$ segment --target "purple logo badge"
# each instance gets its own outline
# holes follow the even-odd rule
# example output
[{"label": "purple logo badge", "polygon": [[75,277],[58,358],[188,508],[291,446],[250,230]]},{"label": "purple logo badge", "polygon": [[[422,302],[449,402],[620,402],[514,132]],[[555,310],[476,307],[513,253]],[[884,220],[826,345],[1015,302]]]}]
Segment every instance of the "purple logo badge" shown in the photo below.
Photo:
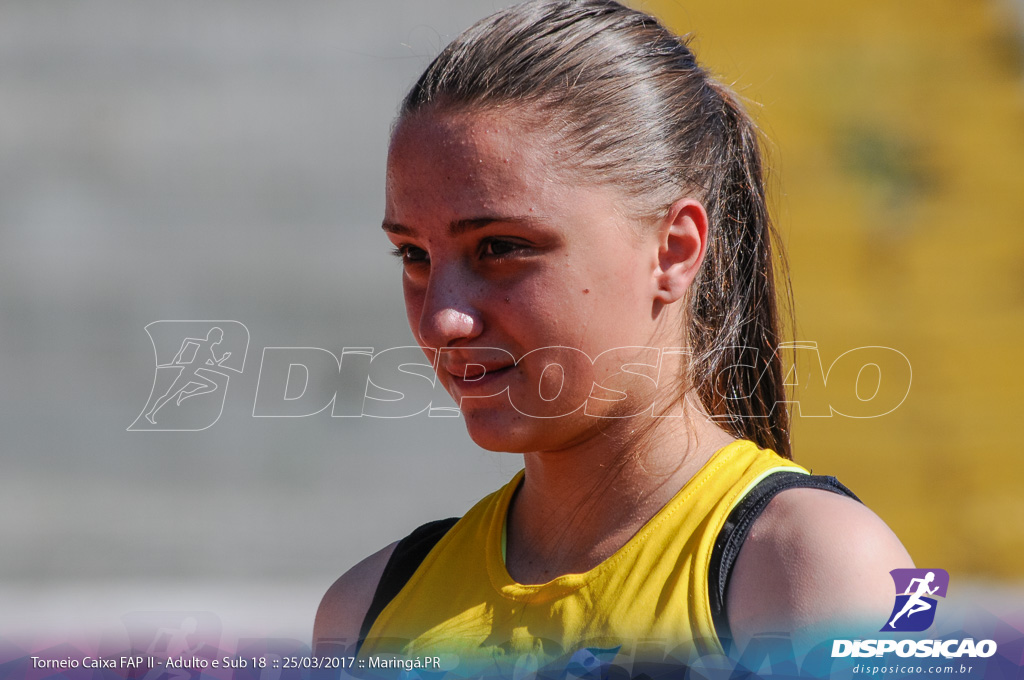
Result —
[{"label": "purple logo badge", "polygon": [[942,569],[895,569],[890,572],[895,584],[896,592],[895,604],[887,622],[881,631],[919,632],[931,627],[935,617],[937,602],[934,596],[945,598],[949,582],[949,573]]}]

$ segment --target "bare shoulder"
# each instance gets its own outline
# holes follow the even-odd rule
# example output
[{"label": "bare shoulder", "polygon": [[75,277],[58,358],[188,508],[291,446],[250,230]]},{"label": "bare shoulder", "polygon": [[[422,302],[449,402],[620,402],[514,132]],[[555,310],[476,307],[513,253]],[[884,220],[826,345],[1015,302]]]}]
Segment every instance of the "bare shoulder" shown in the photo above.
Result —
[{"label": "bare shoulder", "polygon": [[314,651],[320,642],[335,641],[355,642],[358,638],[363,619],[370,606],[374,593],[389,559],[397,544],[396,542],[369,556],[354,566],[334,582],[322,599],[317,612],[314,624],[313,639]]},{"label": "bare shoulder", "polygon": [[881,519],[864,505],[850,498],[824,490],[797,488],[782,492],[772,500],[754,525],[738,556],[728,588],[727,614],[733,634],[740,645],[759,632],[820,630],[860,622],[881,626],[893,605],[894,588],[889,570],[914,566],[901,542]]}]

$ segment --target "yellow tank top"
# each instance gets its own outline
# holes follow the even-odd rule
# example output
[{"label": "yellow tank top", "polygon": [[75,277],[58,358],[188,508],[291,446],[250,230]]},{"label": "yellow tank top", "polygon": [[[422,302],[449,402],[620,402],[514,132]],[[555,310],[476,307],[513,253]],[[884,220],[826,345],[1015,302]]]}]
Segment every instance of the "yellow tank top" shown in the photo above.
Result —
[{"label": "yellow tank top", "polygon": [[487,669],[513,668],[517,660],[532,654],[539,665],[573,656],[578,650],[615,650],[632,647],[639,640],[660,640],[671,649],[686,645],[702,646],[701,653],[723,653],[712,619],[708,590],[708,567],[715,541],[731,510],[753,486],[770,474],[784,469],[807,473],[805,469],[749,441],[739,440],[720,449],[686,485],[617,552],[586,573],[564,575],[542,585],[526,585],[515,582],[507,572],[502,554],[504,526],[510,502],[525,473],[519,472],[507,485],[480,501],[443,536],[408,582],[376,619],[360,652],[361,659],[390,654],[406,659],[442,654],[451,662],[458,655],[458,674],[469,675]]}]

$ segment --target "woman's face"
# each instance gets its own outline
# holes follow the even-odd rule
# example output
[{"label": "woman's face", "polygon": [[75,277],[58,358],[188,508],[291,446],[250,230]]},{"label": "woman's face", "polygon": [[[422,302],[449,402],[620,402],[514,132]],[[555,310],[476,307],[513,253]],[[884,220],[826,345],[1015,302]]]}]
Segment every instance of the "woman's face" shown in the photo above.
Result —
[{"label": "woman's face", "polygon": [[[658,350],[607,350],[675,345],[682,328],[658,311],[656,274],[659,264],[658,228],[634,222],[622,212],[626,202],[615,186],[586,184],[558,169],[561,150],[542,133],[527,127],[513,117],[493,113],[451,114],[421,112],[402,119],[393,136],[388,159],[384,229],[402,258],[405,301],[412,333],[431,359],[438,348],[437,375],[463,411],[471,437],[484,448],[519,452],[556,450],[581,443],[609,426],[608,416],[630,414],[646,398],[648,414],[654,380],[633,374],[613,375],[629,361],[658,364]],[[604,400],[590,398],[595,381],[629,395],[622,401],[610,401],[622,395],[604,392]],[[656,379],[657,367],[645,370]]]}]

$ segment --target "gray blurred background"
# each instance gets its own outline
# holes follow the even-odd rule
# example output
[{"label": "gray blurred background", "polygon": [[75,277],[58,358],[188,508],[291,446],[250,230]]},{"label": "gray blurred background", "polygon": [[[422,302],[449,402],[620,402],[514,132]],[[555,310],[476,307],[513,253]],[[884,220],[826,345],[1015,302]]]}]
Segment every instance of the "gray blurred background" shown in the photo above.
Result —
[{"label": "gray blurred background", "polygon": [[[482,453],[468,441],[460,421],[419,418],[401,421],[329,418],[253,419],[252,413],[261,350],[264,346],[385,347],[411,344],[402,306],[399,265],[380,231],[385,153],[390,123],[402,94],[445,41],[501,3],[442,0],[367,2],[25,2],[0,3],[0,420],[0,636],[114,627],[125,612],[160,609],[213,611],[233,631],[308,638],[318,597],[346,567],[428,519],[457,514],[512,475],[520,459]],[[252,333],[245,374],[233,377],[221,420],[203,432],[126,432],[146,402],[153,380],[153,349],[143,327],[159,319],[236,319]]]}]

